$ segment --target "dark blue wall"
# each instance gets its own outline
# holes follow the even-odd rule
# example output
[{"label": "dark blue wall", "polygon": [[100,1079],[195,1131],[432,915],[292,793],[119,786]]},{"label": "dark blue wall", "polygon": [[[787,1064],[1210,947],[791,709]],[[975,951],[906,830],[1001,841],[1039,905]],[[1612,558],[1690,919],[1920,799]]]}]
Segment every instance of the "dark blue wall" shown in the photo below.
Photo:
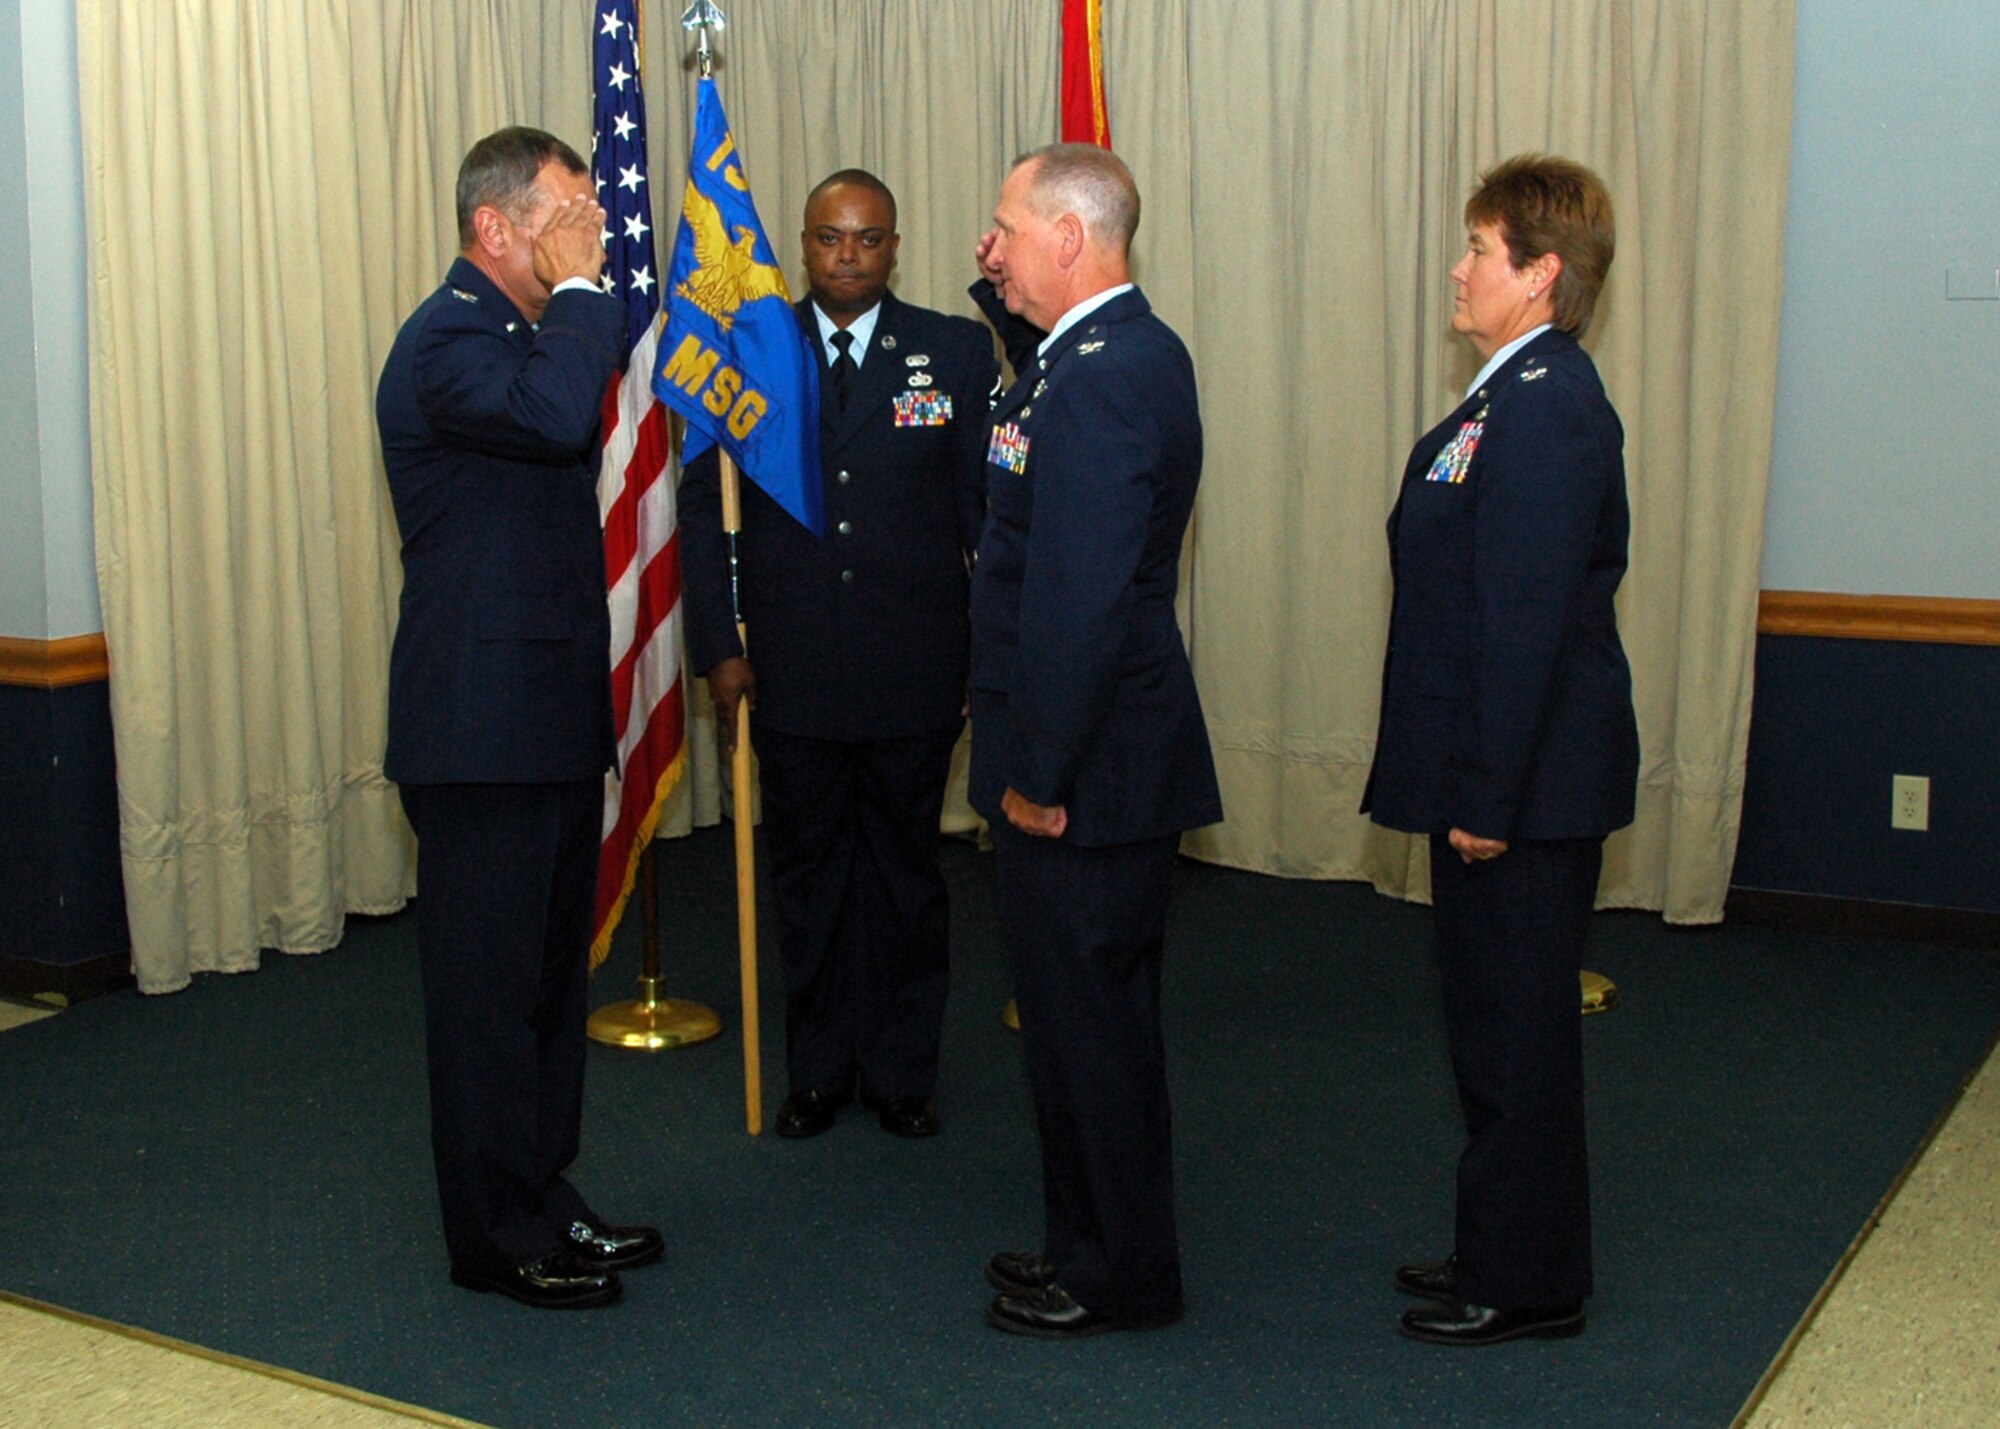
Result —
[{"label": "dark blue wall", "polygon": [[[1765,635],[1758,640],[1755,695],[1740,840],[1732,882],[1736,887],[1945,908],[2000,911],[2000,840],[1993,832],[2000,806],[2000,648]],[[1926,833],[1890,829],[1891,779],[1894,774],[1926,775],[1931,779],[1930,828]]]},{"label": "dark blue wall", "polygon": [[126,958],[129,946],[121,871],[115,769],[107,683],[98,682],[58,689],[0,685],[0,911],[0,957],[67,966],[107,957]]},{"label": "dark blue wall", "polygon": [[[1739,845],[1732,883],[1739,888],[2000,913],[2000,841],[1992,832],[2000,806],[2000,648],[1763,635],[1758,642],[1755,699]],[[55,690],[0,685],[0,956],[65,966],[128,954],[108,686],[100,682]],[[1931,829],[1924,834],[1889,829],[1890,778],[1900,772],[1931,777]]]}]

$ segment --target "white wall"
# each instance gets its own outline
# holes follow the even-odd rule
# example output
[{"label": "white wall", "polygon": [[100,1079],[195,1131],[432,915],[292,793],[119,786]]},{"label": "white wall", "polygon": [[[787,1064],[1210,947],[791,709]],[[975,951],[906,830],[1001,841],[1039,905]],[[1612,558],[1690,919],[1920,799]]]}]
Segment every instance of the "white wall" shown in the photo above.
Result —
[{"label": "white wall", "polygon": [[1794,114],[1777,411],[1762,584],[1767,588],[2000,599],[2000,301],[1947,301],[1947,270],[1971,270],[1992,290],[2000,257],[2000,10],[1994,0],[1798,0]]},{"label": "white wall", "polygon": [[74,6],[42,0],[0,0],[0,222],[13,237],[0,270],[0,635],[48,640],[102,629],[94,562],[91,514],[84,226]]},{"label": "white wall", "polygon": [[[32,311],[32,292],[28,269],[16,253],[11,261],[0,261],[0,366],[0,635],[46,639],[47,623],[38,411],[34,399],[34,356],[31,325],[22,319]],[[0,0],[0,214],[20,215],[28,211],[19,0]]]}]

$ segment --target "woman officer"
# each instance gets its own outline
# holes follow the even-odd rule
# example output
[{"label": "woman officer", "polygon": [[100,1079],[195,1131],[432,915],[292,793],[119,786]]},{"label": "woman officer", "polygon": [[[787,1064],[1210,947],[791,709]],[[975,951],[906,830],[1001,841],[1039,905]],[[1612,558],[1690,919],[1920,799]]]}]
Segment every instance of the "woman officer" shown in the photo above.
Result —
[{"label": "woman officer", "polygon": [[1397,1285],[1436,1304],[1404,1314],[1402,1332],[1420,1340],[1475,1345],[1580,1332],[1592,1283],[1579,977],[1606,834],[1632,821],[1639,749],[1627,667],[1612,602],[1625,569],[1628,526],[1620,422],[1578,337],[1587,325],[1614,251],[1610,194],[1590,170],[1563,159],[1523,154],[1487,172],[1464,208],[1468,248],[1450,275],[1456,289],[1453,324],[1485,362],[1461,405],[1415,445],[1388,528],[1395,589],[1375,761],[1363,807],[1379,825],[1430,837],[1434,923],[1448,1040],[1468,1140],[1458,1165],[1455,1249],[1444,1261],[1402,1266]]}]

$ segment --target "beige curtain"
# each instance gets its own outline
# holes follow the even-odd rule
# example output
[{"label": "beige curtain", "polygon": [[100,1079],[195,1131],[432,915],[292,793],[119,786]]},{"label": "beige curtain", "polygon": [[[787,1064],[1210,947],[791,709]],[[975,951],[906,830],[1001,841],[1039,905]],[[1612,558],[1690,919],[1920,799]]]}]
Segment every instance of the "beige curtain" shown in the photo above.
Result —
[{"label": "beige curtain", "polygon": [[1186,841],[1195,856],[1277,874],[1367,879],[1386,891],[1427,897],[1424,844],[1373,828],[1356,812],[1371,756],[1389,590],[1383,529],[1409,445],[1460,396],[1478,361],[1449,331],[1449,268],[1462,247],[1461,203],[1483,167],[1526,148],[1562,152],[1596,167],[1615,193],[1619,252],[1589,343],[1625,423],[1634,536],[1619,617],[1634,669],[1644,757],[1637,824],[1609,842],[1601,901],[1697,922],[1719,919],[1735,847],[1749,711],[1758,565],[1773,405],[1792,65],[1791,0],[1614,0],[1582,6],[1549,0],[1166,1],[1106,6],[1112,137],[1137,174],[1148,205],[1136,253],[1143,283],[1195,352],[1209,446],[1185,613],[1230,817]]},{"label": "beige curtain", "polygon": [[[414,847],[382,769],[387,661],[401,571],[373,421],[373,381],[401,320],[436,283],[455,248],[451,189],[459,157],[475,138],[507,122],[545,126],[587,152],[592,8],[588,0],[212,0],[197,8],[79,0],[80,63],[89,222],[94,498],[119,768],[122,850],[137,978],[147,992],[179,989],[195,972],[252,970],[262,948],[311,953],[337,944],[347,912],[391,912],[414,891]],[[732,4],[721,85],[775,244],[791,260],[806,188],[835,166],[866,164],[898,188],[906,218],[899,291],[914,301],[964,310],[963,274],[1004,157],[1052,135],[1056,54],[1046,4]],[[670,242],[691,128],[693,90],[675,0],[645,4],[656,213]],[[691,769],[661,825],[670,834],[718,817],[720,780],[705,700],[696,691]]]},{"label": "beige curtain", "polygon": [[401,574],[373,419],[373,381],[401,318],[437,282],[454,243],[450,186],[464,146],[502,121],[541,121],[587,144],[587,111],[522,62],[541,55],[544,20],[582,24],[579,6],[480,0],[211,0],[199,6],[78,1],[80,71],[86,168],[95,524],[118,759],[123,857],[136,975],[147,992],[180,988],[194,972],[254,969],[261,947],[311,953],[336,944],[347,912],[389,912],[412,892],[412,844],[382,767],[387,659]]},{"label": "beige curtain", "polygon": [[[1792,50],[1790,0],[1714,4],[1435,0],[1111,0],[1106,29],[1112,133],[1146,194],[1137,275],[1197,356],[1210,449],[1183,607],[1224,780],[1229,822],[1188,841],[1198,856],[1282,874],[1359,878],[1421,896],[1423,851],[1354,814],[1370,753],[1388,586],[1381,530],[1406,449],[1471,375],[1472,355],[1449,336],[1446,273],[1459,247],[1459,204],[1480,168],[1519,148],[1551,147],[1597,166],[1619,202],[1621,251],[1591,344],[1627,425],[1635,542],[1621,612],[1636,671],[1645,757],[1639,825],[1611,843],[1603,897],[1696,921],[1720,913],[1740,801],[1763,488],[1769,448]],[[199,7],[78,0],[90,261],[94,488],[135,963],[142,988],[169,991],[198,971],[254,968],[261,947],[313,952],[337,943],[346,912],[393,910],[413,891],[412,845],[380,763],[399,562],[372,418],[373,383],[393,334],[455,250],[450,189],[464,147],[500,123],[532,122],[588,148],[589,0],[211,0]],[[1046,0],[736,0],[718,80],[772,240],[796,276],[796,221],[811,182],[844,164],[874,168],[902,201],[901,295],[956,312],[1006,159],[1055,135],[1056,7]],[[645,4],[656,231],[671,241],[694,94],[677,0]],[[718,772],[698,690],[691,776],[667,814],[669,832],[717,817]]]}]

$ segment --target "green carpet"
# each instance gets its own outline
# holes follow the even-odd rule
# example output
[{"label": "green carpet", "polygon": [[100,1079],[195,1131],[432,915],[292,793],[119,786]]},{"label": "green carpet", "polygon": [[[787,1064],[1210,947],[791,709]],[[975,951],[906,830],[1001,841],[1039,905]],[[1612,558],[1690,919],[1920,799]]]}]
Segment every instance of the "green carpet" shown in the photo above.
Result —
[{"label": "green carpet", "polygon": [[[712,830],[662,849],[668,991],[709,1002],[728,1024],[722,1040],[652,1057],[594,1047],[579,1184],[607,1216],[657,1221],[670,1239],[665,1263],[631,1274],[620,1306],[576,1315],[536,1312],[448,1285],[430,1178],[413,914],[352,922],[343,947],[161,998],[104,997],[0,1038],[0,1287],[494,1425],[814,1424],[1726,1424],[1883,1191],[2000,1028],[2000,959],[1978,953],[1747,930],[1675,930],[1637,913],[1601,916],[1590,964],[1619,984],[1623,1007],[1586,1024],[1599,1266],[1588,1334],[1473,1353],[1414,1344],[1395,1335],[1394,1264],[1447,1249],[1456,1129],[1428,943],[1429,914],[1350,884],[1302,884],[1184,863],[1169,931],[1167,997],[1189,1315],[1176,1329],[1058,1346],[1000,1336],[984,1326],[980,1268],[990,1251],[1038,1240],[1038,1174],[1015,1040],[995,1020],[1003,998],[989,858],[949,847],[957,945],[939,1139],[903,1143],[856,1111],[816,1142],[749,1139],[743,1129],[729,838]],[[767,1116],[784,1090],[775,953],[765,965]],[[595,988],[601,1002],[631,996],[638,956],[628,927]]]}]

